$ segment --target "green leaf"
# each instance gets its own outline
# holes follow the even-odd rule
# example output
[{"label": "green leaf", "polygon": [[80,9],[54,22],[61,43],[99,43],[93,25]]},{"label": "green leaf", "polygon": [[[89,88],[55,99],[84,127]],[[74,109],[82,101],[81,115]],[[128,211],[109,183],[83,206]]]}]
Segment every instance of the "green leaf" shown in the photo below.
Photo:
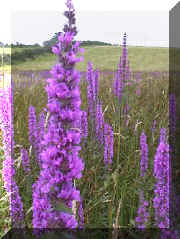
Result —
[{"label": "green leaf", "polygon": [[32,207],[30,207],[26,213],[26,215],[30,213],[31,210],[32,212]]},{"label": "green leaf", "polygon": [[57,203],[57,201],[55,202],[51,201],[51,203],[54,209],[60,211],[67,213],[73,214],[72,209],[66,206],[62,201],[58,201]]}]

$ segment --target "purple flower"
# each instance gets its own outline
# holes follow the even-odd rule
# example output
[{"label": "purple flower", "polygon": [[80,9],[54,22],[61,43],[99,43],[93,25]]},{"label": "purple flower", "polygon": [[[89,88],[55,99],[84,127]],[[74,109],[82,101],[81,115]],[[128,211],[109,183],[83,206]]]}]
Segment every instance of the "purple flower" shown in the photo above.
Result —
[{"label": "purple flower", "polygon": [[110,166],[107,164],[112,164],[113,152],[113,147],[114,143],[113,132],[112,128],[109,124],[105,123],[104,126],[104,162],[106,167]]},{"label": "purple flower", "polygon": [[141,92],[139,87],[136,92],[136,95],[140,95],[140,91]]},{"label": "purple flower", "polygon": [[169,100],[169,111],[170,129],[169,127],[170,133],[169,131],[170,137],[170,149],[173,154],[175,153],[175,140],[176,124],[176,100],[175,95],[173,92],[171,95],[170,93]]},{"label": "purple flower", "polygon": [[98,101],[96,107],[96,135],[98,139],[100,144],[103,145],[103,138],[104,134],[103,130],[104,122],[104,118],[102,110],[102,105],[100,101]]},{"label": "purple flower", "polygon": [[144,199],[144,195],[143,191],[140,191],[140,197],[139,195],[140,199],[139,208],[137,214],[138,214],[136,218],[137,227],[142,229],[146,228],[146,223],[148,222],[150,214],[149,216],[149,212],[148,214],[146,207],[149,205],[147,201]]},{"label": "purple flower", "polygon": [[28,123],[29,131],[29,141],[32,146],[34,152],[36,157],[36,159],[40,167],[41,163],[39,157],[40,149],[41,151],[40,144],[40,137],[41,133],[39,132],[38,125],[36,117],[35,108],[31,105],[29,108],[29,119]]},{"label": "purple flower", "polygon": [[147,169],[148,165],[148,146],[146,142],[146,138],[147,138],[144,132],[143,131],[140,137],[141,153],[141,164],[140,175],[141,177],[145,176],[145,173]]},{"label": "purple flower", "polygon": [[78,222],[72,212],[72,200],[80,201],[80,193],[72,183],[75,178],[80,179],[84,168],[84,164],[82,160],[79,156],[81,136],[80,128],[83,113],[80,109],[81,102],[79,85],[80,81],[80,72],[75,70],[75,63],[83,59],[79,58],[76,58],[76,54],[80,51],[79,42],[73,42],[74,37],[77,33],[75,25],[75,16],[74,9],[70,0],[66,3],[69,9],[63,14],[68,18],[69,22],[64,27],[64,33],[60,32],[58,38],[59,42],[52,49],[53,52],[58,55],[58,63],[50,70],[51,76],[47,81],[46,91],[48,96],[47,108],[49,115],[48,123],[45,131],[42,136],[41,143],[41,154],[40,152],[41,169],[39,177],[33,186],[33,228],[42,228],[46,227],[51,228],[74,228],[78,227]]},{"label": "purple flower", "polygon": [[85,111],[82,112],[81,123],[81,135],[83,138],[87,138],[88,136],[88,125],[87,112]]},{"label": "purple flower", "polygon": [[87,95],[88,101],[88,105],[90,117],[91,116],[94,120],[95,116],[96,109],[96,105],[98,98],[98,88],[99,82],[98,84],[99,72],[97,68],[95,72],[94,73],[92,63],[88,62],[88,66],[86,76],[88,84],[88,97]]},{"label": "purple flower", "polygon": [[[144,199],[144,191],[142,190],[140,190],[139,197],[139,208],[137,214],[138,214],[136,218],[137,227],[142,229],[146,228],[146,223],[148,222],[149,218],[149,214],[147,211],[146,207],[148,206],[148,202]],[[140,172],[140,177],[144,178],[148,167],[148,145],[146,142],[146,138],[147,138],[144,132],[143,131],[140,137],[141,154],[141,158],[140,167],[141,165]]]},{"label": "purple flower", "polygon": [[23,148],[21,148],[21,154],[22,164],[25,171],[25,172],[29,173],[30,171],[29,157],[28,154],[27,150]]},{"label": "purple flower", "polygon": [[24,226],[23,220],[24,222],[23,208],[23,204],[20,197],[19,190],[14,178],[15,174],[14,161],[13,157],[14,149],[14,139],[13,118],[13,90],[10,86],[9,88],[1,91],[0,94],[0,118],[1,122],[0,126],[3,136],[3,148],[5,156],[5,161],[4,159],[3,164],[2,175],[4,183],[4,186],[6,190],[9,194],[10,208],[10,215],[12,222],[12,227],[19,228],[25,227]]},{"label": "purple flower", "polygon": [[156,179],[157,183],[156,183],[154,192],[155,196],[153,200],[153,204],[155,209],[155,219],[157,227],[162,228],[169,228],[169,222],[170,224],[169,217],[169,185],[170,181],[169,174],[169,146],[166,142],[162,140],[159,145],[156,152],[154,159],[154,176]]},{"label": "purple flower", "polygon": [[120,62],[118,65],[118,69],[116,73],[115,72],[114,87],[114,93],[117,97],[119,101],[120,104],[122,96],[123,88],[124,84],[123,83],[122,66],[121,59]]}]

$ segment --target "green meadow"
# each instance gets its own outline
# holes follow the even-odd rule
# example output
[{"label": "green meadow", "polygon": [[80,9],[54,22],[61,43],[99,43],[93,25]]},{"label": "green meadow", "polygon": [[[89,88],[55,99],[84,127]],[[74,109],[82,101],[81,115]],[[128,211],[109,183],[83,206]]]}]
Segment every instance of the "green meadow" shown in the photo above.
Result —
[{"label": "green meadow", "polygon": [[[82,147],[81,156],[85,164],[85,168],[82,178],[76,181],[76,185],[80,190],[83,201],[84,216],[86,228],[113,228],[115,224],[119,228],[134,228],[139,202],[139,197],[138,190],[143,188],[145,191],[145,196],[149,203],[148,210],[150,214],[150,219],[147,224],[147,228],[155,228],[154,215],[154,210],[152,202],[154,195],[153,191],[155,180],[153,176],[153,168],[154,156],[159,142],[160,130],[163,127],[167,129],[167,137],[168,135],[168,92],[169,80],[168,75],[163,73],[168,71],[169,63],[169,52],[168,48],[149,47],[137,47],[127,46],[128,50],[128,59],[130,63],[130,71],[143,73],[139,77],[132,74],[131,78],[132,84],[125,87],[123,93],[128,100],[128,104],[130,108],[128,112],[128,120],[122,117],[120,121],[114,107],[118,105],[116,98],[113,94],[113,77],[117,67],[122,51],[121,47],[114,47],[110,46],[100,47],[93,47],[85,47],[84,61],[77,64],[77,69],[83,72],[87,71],[87,62],[91,61],[94,69],[98,68],[101,72],[99,80],[99,98],[101,99],[105,121],[112,126],[114,133],[114,152],[112,169],[112,173],[108,175],[106,179],[103,178],[104,173],[103,150],[99,148],[97,140],[91,136],[90,121],[89,124],[89,134],[86,142],[82,142]],[[39,78],[39,72],[50,69],[56,63],[57,57],[52,54],[46,54],[36,58],[35,60],[29,60],[11,67],[13,79],[15,84],[14,93],[14,137],[16,148],[14,156],[15,160],[15,167],[17,172],[16,179],[24,205],[25,220],[28,227],[32,228],[32,194],[31,189],[25,186],[28,182],[28,176],[23,172],[22,164],[19,158],[20,154],[20,146],[24,147],[29,151],[31,145],[28,140],[28,110],[30,105],[34,106],[36,110],[37,120],[47,102],[47,96],[45,90],[45,79]],[[143,130],[146,133],[149,150],[148,155],[149,161],[146,182],[142,182],[140,178],[140,136]],[[2,217],[0,217],[0,236],[4,235],[6,231],[10,228],[8,205],[8,198],[4,189],[1,186],[0,197],[0,208]],[[87,98],[87,83],[82,76],[81,88],[82,110],[87,110],[88,105]],[[33,170],[34,168],[35,157],[32,153],[30,157],[32,174],[31,180],[34,184],[40,169]],[[32,80],[31,75],[23,77],[21,73],[29,71],[35,73]],[[151,129],[155,119],[157,122],[156,128],[153,136]],[[3,152],[1,146],[0,155],[1,160],[0,167],[0,171],[2,168]],[[0,175],[0,185],[4,185]],[[159,72],[159,74],[152,75],[152,72]],[[20,88],[19,83],[26,85]],[[29,81],[31,82],[29,86],[25,84]],[[106,74],[106,72],[112,72],[112,74]],[[123,102],[120,109],[123,110]],[[159,238],[152,235],[152,238]],[[140,94],[136,94],[139,89]]]}]

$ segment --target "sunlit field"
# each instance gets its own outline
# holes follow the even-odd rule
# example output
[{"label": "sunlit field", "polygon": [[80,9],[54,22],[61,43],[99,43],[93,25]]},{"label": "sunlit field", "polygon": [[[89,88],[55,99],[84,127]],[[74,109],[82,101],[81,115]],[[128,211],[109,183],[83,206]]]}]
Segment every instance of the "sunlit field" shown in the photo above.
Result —
[{"label": "sunlit field", "polygon": [[[123,46],[85,47],[84,56],[74,69],[79,70],[79,76],[73,68],[76,63],[75,56],[80,49],[74,46],[73,51],[64,56],[58,53],[59,58],[62,65],[54,67],[50,74],[50,69],[57,61],[58,48],[53,48],[54,54],[47,54],[39,56],[35,59],[12,65],[11,69],[4,66],[1,70],[6,69],[0,76],[0,124],[0,176],[0,236],[4,235],[10,228],[10,215],[8,187],[11,164],[13,158],[15,172],[11,179],[15,197],[13,201],[14,210],[11,216],[18,227],[34,228],[38,225],[51,228],[62,227],[71,228],[81,226],[86,229],[111,228],[106,238],[111,239],[125,238],[122,229],[163,229],[158,231],[154,230],[144,231],[151,234],[142,238],[162,238],[164,228],[168,228],[169,224],[168,210],[169,196],[168,180],[169,158],[169,115],[174,112],[174,99],[171,94],[171,104],[169,99],[168,48],[138,47],[126,46],[126,34],[123,36]],[[66,40],[59,34],[65,52],[72,48],[68,34]],[[137,233],[142,231],[131,231],[126,238],[139,238]],[[13,132],[12,142],[7,147],[9,136]],[[121,229],[119,238],[116,233],[115,229]],[[174,204],[176,195],[172,195],[171,199]],[[100,238],[94,234],[92,238]],[[60,238],[53,234],[54,238]],[[6,111],[10,112],[9,117]],[[10,86],[12,91],[8,91]],[[11,99],[13,104],[11,109]]]}]

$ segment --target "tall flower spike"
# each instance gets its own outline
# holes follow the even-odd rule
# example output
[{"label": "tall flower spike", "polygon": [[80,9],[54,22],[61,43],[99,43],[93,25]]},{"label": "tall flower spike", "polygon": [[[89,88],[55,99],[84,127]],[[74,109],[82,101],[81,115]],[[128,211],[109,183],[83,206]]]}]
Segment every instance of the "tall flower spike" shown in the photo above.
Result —
[{"label": "tall flower spike", "polygon": [[[142,229],[146,228],[146,223],[147,223],[149,218],[149,214],[146,209],[146,208],[148,205],[148,201],[144,199],[144,191],[141,189],[139,193],[139,208],[137,212],[138,215],[137,215],[136,219],[137,227]],[[146,142],[146,138],[147,138],[144,132],[143,131],[140,137],[141,154],[141,158],[140,167],[141,165],[140,171],[140,175],[142,178],[143,179],[145,177],[148,165],[148,146]]]},{"label": "tall flower spike", "polygon": [[123,83],[125,83],[126,77],[126,72],[127,60],[127,56],[128,52],[127,54],[126,39],[126,33],[124,33],[123,41],[122,54],[122,65],[123,79]]},{"label": "tall flower spike", "polygon": [[141,177],[145,176],[145,172],[146,172],[148,165],[148,146],[146,142],[146,138],[147,138],[144,132],[143,131],[140,138],[141,152],[141,166],[140,173],[141,171],[140,175]]},{"label": "tall flower spike", "polygon": [[113,164],[112,163],[113,153],[113,147],[114,141],[113,136],[113,132],[112,128],[109,124],[105,123],[104,126],[104,161],[106,169],[109,165]]},{"label": "tall flower spike", "polygon": [[82,160],[79,156],[81,135],[79,130],[82,114],[80,107],[81,104],[79,82],[80,84],[80,72],[75,70],[75,64],[83,59],[80,57],[76,59],[76,55],[80,50],[79,46],[80,42],[73,42],[74,37],[77,33],[75,23],[75,15],[71,0],[67,2],[68,11],[65,11],[64,15],[68,18],[68,23],[64,27],[64,33],[60,32],[58,38],[59,42],[51,50],[57,55],[59,60],[50,72],[52,76],[51,78],[47,79],[46,91],[48,96],[47,109],[49,114],[49,118],[46,130],[43,135],[43,138],[41,142],[42,150],[40,157],[42,163],[39,177],[33,186],[33,227],[36,228],[70,228],[69,229],[78,227],[78,223],[72,211],[72,203],[74,200],[80,202],[80,193],[72,183],[74,179],[80,179],[84,168],[84,164]]},{"label": "tall flower spike", "polygon": [[154,159],[154,176],[156,179],[157,183],[156,183],[154,192],[155,196],[153,200],[153,204],[155,209],[155,216],[156,226],[160,228],[169,228],[169,222],[170,224],[169,215],[169,186],[170,182],[169,171],[169,145],[167,142],[163,140],[165,138],[162,138],[159,145],[158,146]]},{"label": "tall flower spike", "polygon": [[34,152],[38,163],[40,167],[41,163],[39,157],[40,150],[39,146],[40,144],[39,140],[40,141],[39,137],[40,137],[38,130],[37,120],[36,117],[35,108],[31,105],[30,104],[29,111],[29,119],[28,123],[29,131],[29,141],[32,146]]},{"label": "tall flower spike", "polygon": [[102,146],[104,142],[103,141],[103,137],[104,135],[103,130],[104,122],[104,118],[102,110],[102,105],[100,101],[99,101],[96,106],[96,136],[99,141],[99,142]]},{"label": "tall flower spike", "polygon": [[14,178],[15,174],[14,161],[13,157],[14,151],[14,139],[13,118],[13,90],[10,85],[9,89],[0,90],[0,118],[1,122],[0,126],[3,134],[3,148],[5,156],[5,161],[4,159],[3,164],[2,175],[4,183],[4,186],[6,190],[9,194],[10,208],[10,215],[12,223],[12,227],[15,228],[20,228],[24,227],[24,222],[23,224],[24,219],[23,210],[23,205],[19,192],[19,190]]},{"label": "tall flower spike", "polygon": [[120,104],[122,96],[123,90],[123,85],[124,87],[123,81],[123,77],[122,64],[120,59],[120,63],[118,64],[118,68],[116,73],[115,71],[114,86],[114,93],[117,97],[119,101]]},{"label": "tall flower spike", "polygon": [[144,199],[144,195],[143,191],[140,191],[140,197],[139,195],[140,200],[139,207],[137,214],[138,214],[136,218],[137,227],[140,229],[142,229],[146,228],[146,224],[148,221],[150,215],[149,214],[146,209],[146,208],[149,204],[147,203],[149,202]]},{"label": "tall flower spike", "polygon": [[81,134],[83,138],[87,138],[88,136],[88,125],[87,112],[85,111],[82,112],[81,123]]},{"label": "tall flower spike", "polygon": [[22,164],[24,169],[26,173],[29,173],[30,172],[30,168],[29,159],[28,153],[26,149],[22,148],[21,151]]}]

